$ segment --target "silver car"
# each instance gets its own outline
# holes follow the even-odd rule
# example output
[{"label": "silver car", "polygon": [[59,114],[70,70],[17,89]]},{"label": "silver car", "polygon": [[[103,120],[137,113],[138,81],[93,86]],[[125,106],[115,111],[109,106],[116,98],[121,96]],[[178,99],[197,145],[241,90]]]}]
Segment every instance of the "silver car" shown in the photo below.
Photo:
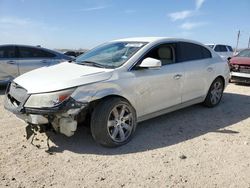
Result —
[{"label": "silver car", "polygon": [[46,124],[51,125],[57,131],[68,136],[72,136],[76,130],[78,125],[86,119],[90,120],[91,131],[94,139],[102,145],[110,147],[123,145],[131,139],[135,131],[137,123],[172,111],[198,103],[202,103],[209,107],[213,107],[219,104],[224,90],[229,80],[229,68],[227,62],[223,60],[211,49],[199,43],[190,40],[167,38],[129,38],[106,43],[77,58],[75,63],[63,63],[50,67],[38,69],[22,75],[14,80],[7,89],[5,101],[5,108],[16,114],[20,118],[33,125],[41,125]]},{"label": "silver car", "polygon": [[39,68],[44,66],[48,66],[56,64],[65,61],[72,60],[72,58],[58,52],[43,48],[39,47],[30,46],[24,45],[0,45],[0,84],[4,84],[7,83],[12,80],[16,77],[31,70]]}]

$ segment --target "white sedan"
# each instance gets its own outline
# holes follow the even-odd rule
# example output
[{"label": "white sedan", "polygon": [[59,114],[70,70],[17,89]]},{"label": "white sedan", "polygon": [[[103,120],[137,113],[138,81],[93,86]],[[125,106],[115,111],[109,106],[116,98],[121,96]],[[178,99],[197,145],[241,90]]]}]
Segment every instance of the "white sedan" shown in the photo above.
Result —
[{"label": "white sedan", "polygon": [[102,145],[111,147],[123,145],[131,139],[135,131],[137,123],[175,110],[199,103],[203,103],[210,108],[218,105],[229,80],[229,67],[226,61],[222,60],[213,50],[195,41],[172,38],[131,38],[108,42],[78,57],[75,63],[62,63],[54,66],[41,68],[22,75],[13,81],[6,91],[5,107],[27,122],[38,126],[45,124],[52,125],[53,129],[68,136],[72,136],[81,122],[87,117],[90,121],[91,131],[94,139]]}]

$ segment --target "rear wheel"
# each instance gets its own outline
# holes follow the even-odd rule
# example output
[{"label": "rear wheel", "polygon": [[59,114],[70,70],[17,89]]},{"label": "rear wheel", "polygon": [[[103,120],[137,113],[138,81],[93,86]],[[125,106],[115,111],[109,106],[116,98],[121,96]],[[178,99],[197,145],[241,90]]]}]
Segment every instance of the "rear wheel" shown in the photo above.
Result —
[{"label": "rear wheel", "polygon": [[216,78],[211,85],[205,100],[204,103],[205,105],[209,107],[213,107],[219,104],[221,100],[223,93],[224,88],[224,84],[222,78]]},{"label": "rear wheel", "polygon": [[111,147],[119,146],[127,143],[131,139],[136,128],[136,116],[134,108],[125,100],[120,98],[111,98],[106,100],[99,103],[94,110],[92,115],[91,122],[91,129],[92,135],[96,142],[97,142],[104,146]]}]

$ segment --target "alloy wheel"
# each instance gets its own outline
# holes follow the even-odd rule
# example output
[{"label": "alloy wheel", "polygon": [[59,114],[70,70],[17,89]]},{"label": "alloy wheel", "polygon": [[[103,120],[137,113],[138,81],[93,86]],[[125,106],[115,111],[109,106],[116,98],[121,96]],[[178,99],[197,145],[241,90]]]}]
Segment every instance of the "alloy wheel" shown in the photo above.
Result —
[{"label": "alloy wheel", "polygon": [[118,142],[122,142],[126,141],[131,134],[133,130],[133,116],[131,111],[129,107],[125,104],[120,104],[118,105],[117,105],[112,109],[108,119],[107,126],[108,131],[109,135],[113,141]]},{"label": "alloy wheel", "polygon": [[220,101],[223,91],[223,85],[220,81],[216,81],[215,83],[214,81],[213,88],[211,91],[211,102],[214,106],[216,104]]}]

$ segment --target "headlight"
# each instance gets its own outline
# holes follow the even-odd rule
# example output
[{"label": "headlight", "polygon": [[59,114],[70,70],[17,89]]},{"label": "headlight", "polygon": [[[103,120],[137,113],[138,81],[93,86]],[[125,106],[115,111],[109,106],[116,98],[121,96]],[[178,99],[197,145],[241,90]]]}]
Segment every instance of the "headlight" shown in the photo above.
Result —
[{"label": "headlight", "polygon": [[74,92],[75,88],[73,89],[63,90],[61,91],[48,93],[36,94],[31,95],[25,104],[25,107],[34,108],[52,107],[54,107],[60,104],[64,101],[68,99],[73,92]]}]

